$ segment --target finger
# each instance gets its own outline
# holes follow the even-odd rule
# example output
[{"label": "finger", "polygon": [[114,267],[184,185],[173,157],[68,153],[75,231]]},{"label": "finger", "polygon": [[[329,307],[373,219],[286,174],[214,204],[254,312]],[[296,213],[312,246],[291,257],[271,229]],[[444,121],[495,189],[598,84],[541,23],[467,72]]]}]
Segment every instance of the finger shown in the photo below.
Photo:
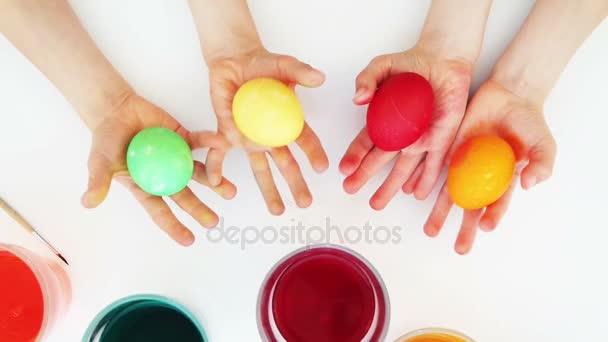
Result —
[{"label": "finger", "polygon": [[266,204],[271,214],[276,215],[281,215],[284,211],[285,207],[274,182],[269,166],[268,161],[264,152],[253,152],[248,154],[251,167],[258,185],[261,191]]},{"label": "finger", "polygon": [[424,233],[430,237],[434,237],[438,235],[443,226],[452,207],[453,203],[449,196],[446,185],[444,184],[438,196],[434,206],[424,226]]},{"label": "finger", "polygon": [[222,166],[225,155],[225,151],[218,149],[210,149],[207,154],[206,161],[206,165],[207,177],[210,185],[215,187],[221,183],[222,179]]},{"label": "finger", "polygon": [[420,177],[424,168],[424,161],[423,159],[416,167],[416,168],[412,174],[403,185],[402,190],[405,194],[411,194],[414,192],[414,188]]},{"label": "finger", "polygon": [[93,208],[101,204],[107,195],[110,187],[113,175],[112,164],[105,156],[100,153],[96,152],[94,142],[88,163],[89,178],[87,190],[83,195],[81,199],[82,205],[87,208]]},{"label": "finger", "polygon": [[287,147],[281,147],[277,148],[274,148],[269,152],[282,175],[286,181],[295,200],[299,208],[307,208],[312,202],[312,196],[306,183],[303,177],[299,166],[291,153]]},{"label": "finger", "polygon": [[279,56],[277,60],[277,65],[279,72],[280,78],[288,83],[291,82],[295,82],[306,87],[318,87],[324,83],[325,79],[325,75],[320,71],[307,64],[302,62],[291,56]]},{"label": "finger", "polygon": [[[460,148],[463,143],[471,138],[476,135],[488,134],[489,133],[479,122],[475,123],[473,118],[475,118],[477,114],[470,108],[465,114],[464,118],[452,143],[448,149],[443,161],[444,165],[448,166],[457,150]],[[468,117],[471,120],[467,120]]]},{"label": "finger", "polygon": [[140,189],[132,180],[129,176],[121,176],[116,179],[127,188],[134,196],[138,200],[155,224],[161,228],[166,233],[176,242],[184,246],[189,246],[194,242],[195,238],[191,231],[186,228],[175,216],[165,202],[162,197],[153,196]]},{"label": "finger", "polygon": [[440,176],[443,164],[443,159],[444,155],[443,152],[429,152],[426,156],[424,164],[424,169],[422,173],[416,183],[414,194],[415,198],[419,200],[425,200],[431,192],[435,186]]},{"label": "finger", "polygon": [[229,75],[233,75],[234,72],[231,66],[225,65],[215,65],[209,69],[210,73],[209,77],[210,87],[210,96],[213,109],[218,119],[218,123],[234,125],[232,121],[232,102],[235,94],[238,90],[239,86],[231,80]]},{"label": "finger", "polygon": [[194,193],[187,187],[181,191],[169,197],[183,210],[196,220],[200,224],[204,227],[211,228],[217,225],[219,219],[216,213],[198,199]]},{"label": "finger", "polygon": [[208,181],[211,186],[218,186],[222,180],[222,163],[225,155],[225,151],[230,147],[228,140],[222,135],[214,132],[204,131],[190,133],[190,139],[193,149],[204,148],[210,147],[206,160]]},{"label": "finger", "polygon": [[364,127],[355,138],[349,146],[347,150],[341,160],[339,165],[339,169],[342,174],[346,176],[351,175],[360,165],[362,161],[365,157],[372,149],[374,145],[372,141],[369,137],[366,127]]},{"label": "finger", "polygon": [[370,205],[373,209],[378,210],[385,208],[388,203],[395,195],[404,182],[408,179],[422,158],[422,154],[414,155],[410,155],[402,153],[398,158],[389,175],[378,190],[375,193],[370,200]]},{"label": "finger", "polygon": [[549,133],[546,138],[541,143],[534,147],[532,149],[529,154],[529,163],[523,170],[521,174],[521,186],[526,190],[547,179],[551,176],[554,167],[556,155],[556,144],[554,139]]},{"label": "finger", "polygon": [[235,185],[224,177],[221,177],[221,180],[219,184],[214,186],[211,185],[208,179],[206,167],[203,163],[196,161],[194,163],[194,170],[192,179],[201,184],[208,187],[225,199],[232,199],[236,194],[237,190]]},{"label": "finger", "polygon": [[189,140],[191,144],[191,149],[210,148],[221,149],[225,150],[230,148],[230,145],[226,138],[222,135],[214,132],[206,131],[200,131],[196,132],[189,132]]},{"label": "finger", "polygon": [[328,158],[325,151],[322,146],[320,140],[313,130],[306,123],[302,132],[296,141],[297,144],[307,157],[311,165],[316,172],[323,172],[328,168],[329,164]]},{"label": "finger", "polygon": [[375,147],[365,157],[356,171],[344,179],[343,186],[346,192],[350,194],[354,194],[375,174],[400,152],[387,152]]},{"label": "finger", "polygon": [[483,231],[490,232],[494,230],[506,212],[510,203],[515,187],[516,182],[514,180],[511,184],[508,190],[495,202],[489,205],[481,218],[479,226]]},{"label": "finger", "polygon": [[365,69],[363,69],[356,79],[356,92],[352,102],[358,105],[362,105],[370,102],[372,97],[378,86],[385,78],[389,76],[392,62],[390,56],[386,55],[380,56],[373,59]]},{"label": "finger", "polygon": [[483,213],[483,209],[477,209],[475,210],[464,210],[463,219],[461,227],[455,245],[455,251],[459,254],[463,255],[468,253],[471,249],[475,238],[479,223],[479,219]]}]

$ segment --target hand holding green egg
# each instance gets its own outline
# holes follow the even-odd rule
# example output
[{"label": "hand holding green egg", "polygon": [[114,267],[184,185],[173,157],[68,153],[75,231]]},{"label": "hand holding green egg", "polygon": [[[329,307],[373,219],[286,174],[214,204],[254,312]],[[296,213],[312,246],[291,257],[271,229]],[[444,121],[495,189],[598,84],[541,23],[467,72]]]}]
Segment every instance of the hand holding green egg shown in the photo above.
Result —
[{"label": "hand holding green egg", "polygon": [[184,139],[177,133],[162,127],[150,127],[141,131],[132,139],[127,151],[127,164],[129,172],[135,183],[147,193],[158,196],[167,196],[172,195],[184,189],[192,177],[194,167],[191,149]]}]

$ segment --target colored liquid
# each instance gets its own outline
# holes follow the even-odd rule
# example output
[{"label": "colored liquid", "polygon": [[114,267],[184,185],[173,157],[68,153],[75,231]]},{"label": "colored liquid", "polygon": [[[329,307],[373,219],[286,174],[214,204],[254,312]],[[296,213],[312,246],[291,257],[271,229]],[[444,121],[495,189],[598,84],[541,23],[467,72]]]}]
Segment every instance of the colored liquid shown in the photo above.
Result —
[{"label": "colored liquid", "polygon": [[289,266],[277,281],[272,304],[274,319],[281,334],[288,342],[322,342],[326,341],[359,342],[369,331],[375,312],[375,304],[374,291],[366,274],[353,261],[361,262],[353,256],[341,251],[321,248],[319,252],[301,259]]},{"label": "colored liquid", "polygon": [[426,334],[422,335],[416,336],[405,341],[406,342],[467,342],[461,338],[452,335],[446,334]]},{"label": "colored liquid", "polygon": [[99,340],[102,342],[164,342],[169,341],[192,342],[204,342],[204,339],[195,324],[185,315],[174,308],[159,302],[151,300],[143,300],[129,305],[117,312],[107,323]]},{"label": "colored liquid", "polygon": [[7,251],[0,251],[0,341],[23,342],[35,341],[42,327],[44,312],[44,301],[41,287],[35,275],[28,265],[15,255]]}]

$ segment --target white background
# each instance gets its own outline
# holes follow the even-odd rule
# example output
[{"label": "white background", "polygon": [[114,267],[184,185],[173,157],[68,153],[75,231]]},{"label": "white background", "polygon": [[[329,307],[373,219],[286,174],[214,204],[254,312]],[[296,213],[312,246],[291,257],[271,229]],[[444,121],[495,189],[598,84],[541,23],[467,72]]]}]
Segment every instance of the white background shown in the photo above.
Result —
[{"label": "white background", "polygon": [[[472,253],[459,257],[452,248],[462,212],[453,210],[440,237],[429,240],[421,230],[436,193],[423,203],[399,194],[382,213],[369,208],[368,199],[386,174],[388,167],[356,196],[344,194],[337,165],[343,152],[364,122],[364,109],[353,106],[354,77],[375,55],[407,49],[416,41],[428,7],[428,1],[251,1],[251,8],[264,43],[271,51],[292,54],[326,72],[328,82],[318,90],[298,89],[309,123],[319,134],[330,157],[331,168],[321,176],[313,173],[300,152],[296,153],[316,201],[306,211],[295,207],[283,181],[276,177],[288,207],[282,218],[269,216],[242,152],[230,153],[225,174],[239,186],[239,194],[233,201],[223,201],[206,189],[194,184],[193,189],[224,217],[226,225],[288,225],[300,220],[306,225],[322,224],[327,216],[343,228],[366,223],[404,227],[401,244],[360,244],[348,245],[368,258],[383,276],[389,290],[392,312],[388,341],[412,329],[431,326],[456,328],[483,342],[542,341],[608,341],[608,303],[606,197],[607,190],[606,131],[608,108],[608,20],[603,23],[576,53],[545,105],[546,115],[560,148],[554,178],[528,192],[518,191],[500,228],[492,234],[480,233]],[[206,241],[203,230],[181,212],[179,217],[195,231],[199,241],[190,248],[180,248],[156,228],[126,191],[115,183],[105,203],[96,210],[84,210],[78,202],[87,180],[86,163],[91,136],[74,111],[51,84],[4,39],[0,40],[0,193],[60,249],[71,262],[70,271],[74,289],[72,308],[47,341],[79,341],[91,319],[108,303],[132,293],[156,293],[173,297],[195,311],[213,341],[258,341],[254,309],[260,282],[273,263],[300,244],[255,244],[241,251],[240,246]],[[207,75],[186,1],[105,1],[72,1],[75,10],[104,53],[141,94],[170,112],[190,129],[215,129],[215,120],[209,103]],[[475,72],[475,87],[483,80],[524,19],[533,1],[495,1],[489,20],[483,50]],[[47,253],[5,215],[0,215],[0,240]]]}]

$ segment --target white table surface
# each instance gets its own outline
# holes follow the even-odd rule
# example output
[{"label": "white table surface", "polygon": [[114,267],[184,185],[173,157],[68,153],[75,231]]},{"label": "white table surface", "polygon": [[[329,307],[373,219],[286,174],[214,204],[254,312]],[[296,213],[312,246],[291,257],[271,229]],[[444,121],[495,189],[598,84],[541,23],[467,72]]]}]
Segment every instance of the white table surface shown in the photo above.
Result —
[{"label": "white table surface", "polygon": [[[608,20],[602,24],[575,55],[546,103],[547,118],[559,145],[559,154],[553,179],[529,192],[517,191],[509,212],[496,232],[479,234],[472,253],[460,257],[452,249],[462,212],[453,210],[440,237],[428,239],[421,229],[436,195],[422,203],[399,194],[384,211],[374,212],[367,201],[388,171],[388,167],[356,196],[344,194],[337,165],[342,154],[364,122],[364,109],[352,105],[355,75],[376,55],[401,50],[414,44],[428,8],[428,1],[296,1],[270,0],[250,2],[264,44],[273,51],[295,55],[327,72],[327,82],[320,90],[298,90],[310,124],[318,132],[330,157],[331,168],[324,174],[316,175],[297,152],[315,200],[310,209],[297,209],[282,180],[277,180],[288,207],[283,217],[268,215],[243,153],[231,152],[226,162],[226,174],[239,186],[239,195],[232,201],[221,200],[204,187],[192,186],[223,218],[226,225],[248,226],[287,225],[300,221],[308,227],[323,223],[326,217],[342,228],[365,224],[403,227],[403,238],[399,244],[346,244],[365,256],[378,268],[389,290],[392,312],[387,341],[416,328],[436,325],[458,329],[483,342],[608,341],[608,294],[606,201],[608,190],[606,150],[606,126],[608,122]],[[158,230],[126,190],[114,183],[107,201],[96,210],[84,210],[78,202],[87,180],[86,163],[91,137],[73,110],[52,85],[4,39],[0,37],[0,193],[58,247],[71,262],[70,272],[74,290],[72,308],[46,341],[79,341],[91,319],[107,304],[128,294],[155,293],[173,297],[195,311],[213,341],[259,341],[255,317],[255,307],[259,284],[275,261],[302,244],[252,244],[241,250],[240,245],[208,242],[202,228],[180,212],[179,217],[194,230],[198,240],[192,248],[179,247]],[[71,1],[81,20],[109,59],[142,95],[166,109],[190,129],[214,129],[215,124],[210,105],[206,71],[186,1],[105,1]],[[475,87],[482,81],[527,14],[533,1],[495,1],[489,20],[483,49],[475,74]],[[0,241],[23,245],[43,253],[48,252],[6,216],[0,213]]]}]

